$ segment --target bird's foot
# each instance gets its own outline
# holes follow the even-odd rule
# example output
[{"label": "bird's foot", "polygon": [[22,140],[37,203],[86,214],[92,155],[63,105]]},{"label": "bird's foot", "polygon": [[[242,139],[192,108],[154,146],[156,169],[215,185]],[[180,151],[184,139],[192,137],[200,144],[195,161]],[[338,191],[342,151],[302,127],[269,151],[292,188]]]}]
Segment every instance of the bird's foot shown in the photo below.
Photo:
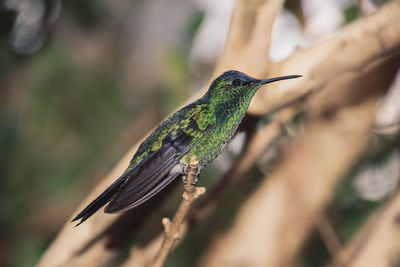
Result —
[{"label": "bird's foot", "polygon": [[[184,184],[187,184],[188,182],[189,168],[189,164],[185,165],[183,172],[185,173],[182,176],[182,180]],[[201,167],[197,168],[195,173],[193,174],[195,178],[193,182],[190,184],[195,185],[199,180],[200,168]]]},{"label": "bird's foot", "polygon": [[[185,175],[188,175],[189,173],[189,168],[190,168],[189,164],[186,164],[184,167],[183,171]],[[196,170],[196,172],[192,175],[198,176],[200,172],[200,168],[199,166]]]},{"label": "bird's foot", "polygon": [[[182,180],[184,184],[187,184],[188,182],[187,175],[182,175]],[[195,179],[194,180],[191,184],[193,185],[197,184],[197,183],[199,180],[199,175],[195,175]]]}]

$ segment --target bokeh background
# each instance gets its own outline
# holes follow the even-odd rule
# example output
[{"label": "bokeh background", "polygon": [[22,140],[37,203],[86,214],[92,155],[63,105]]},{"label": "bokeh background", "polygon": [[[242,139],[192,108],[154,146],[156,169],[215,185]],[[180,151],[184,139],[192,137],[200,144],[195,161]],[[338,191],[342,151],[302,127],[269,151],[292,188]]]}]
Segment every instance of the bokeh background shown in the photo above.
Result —
[{"label": "bokeh background", "polygon": [[[111,1],[5,0],[0,3],[0,245],[0,266],[33,266],[86,195],[132,146],[160,121],[206,84],[223,49],[235,0],[191,0]],[[369,215],[397,189],[400,172],[400,141],[396,119],[399,113],[400,85],[387,101],[388,111],[382,110],[379,119],[394,126],[386,132],[384,140],[378,137],[342,181],[327,212],[333,223],[339,239],[344,242],[354,235]],[[277,62],[290,56],[296,49],[304,48],[327,38],[339,28],[372,12],[386,1],[326,0],[305,0],[301,1],[287,1],[274,26],[270,51],[270,59]],[[319,234],[315,232],[306,243],[303,254],[304,266],[321,266],[330,262],[329,250]],[[229,149],[207,170],[205,184],[213,184],[232,163],[232,159],[239,153],[243,140],[239,137]],[[225,227],[230,224],[231,210],[228,204],[241,200],[227,196],[225,202],[226,213],[217,214],[197,229],[190,240],[196,240],[207,230],[209,225]],[[251,187],[261,179],[259,173],[267,174],[274,165],[272,158],[279,154],[275,148],[268,151],[253,172],[255,178],[241,184],[242,188]],[[188,266],[202,248],[198,245],[177,251],[171,258],[171,266]],[[293,132],[299,133],[307,119],[307,111],[303,110],[283,128],[280,142],[285,142]],[[115,261],[126,256],[127,249]],[[170,208],[174,210],[176,199]]]}]

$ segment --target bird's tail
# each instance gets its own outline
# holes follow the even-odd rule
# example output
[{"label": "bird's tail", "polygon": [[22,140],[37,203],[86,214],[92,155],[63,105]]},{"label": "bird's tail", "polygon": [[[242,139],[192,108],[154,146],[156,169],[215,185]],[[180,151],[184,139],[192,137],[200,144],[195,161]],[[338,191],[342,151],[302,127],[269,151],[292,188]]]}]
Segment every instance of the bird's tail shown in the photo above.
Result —
[{"label": "bird's tail", "polygon": [[110,200],[117,192],[121,185],[125,182],[126,178],[128,178],[129,174],[125,173],[112,184],[101,194],[95,199],[78,214],[72,221],[72,222],[76,221],[80,219],[81,220],[76,226],[80,225],[82,223],[95,213],[97,211],[110,201]]}]

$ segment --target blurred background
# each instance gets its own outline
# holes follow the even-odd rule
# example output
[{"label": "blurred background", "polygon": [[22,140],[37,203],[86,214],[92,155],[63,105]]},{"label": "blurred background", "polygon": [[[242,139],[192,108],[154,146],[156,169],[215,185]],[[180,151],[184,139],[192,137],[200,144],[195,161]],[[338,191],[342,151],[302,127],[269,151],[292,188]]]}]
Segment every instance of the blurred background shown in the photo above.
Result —
[{"label": "blurred background", "polygon": [[[0,261],[0,266],[33,266],[64,224],[87,194],[118,161],[126,151],[161,120],[207,83],[216,62],[223,50],[235,0],[184,0],[117,1],[5,0],[0,3]],[[374,143],[342,181],[328,211],[339,237],[343,242],[351,237],[370,214],[396,190],[400,173],[399,136],[395,121],[399,118],[400,85],[392,86],[391,97],[377,115],[377,121],[393,127],[385,128],[385,137],[375,137]],[[385,1],[327,0],[304,0],[300,1],[288,1],[275,22],[270,53],[271,60],[278,62],[290,56],[294,51],[325,39],[342,26],[372,12]],[[328,261],[328,250],[318,235],[313,235],[304,249],[304,266],[321,266]],[[239,137],[227,152],[207,172],[205,184],[212,183],[232,164],[232,157],[239,153],[243,141]],[[301,132],[302,125],[307,119],[307,112],[303,111],[286,125],[281,137],[288,138],[291,132]],[[268,173],[272,160],[278,153],[273,147],[260,160],[257,173]],[[177,250],[172,258],[178,266],[188,266]],[[229,215],[222,213],[221,224],[229,224]],[[217,223],[217,218],[197,229],[198,234],[208,225]],[[187,248],[181,254],[194,251]]]}]

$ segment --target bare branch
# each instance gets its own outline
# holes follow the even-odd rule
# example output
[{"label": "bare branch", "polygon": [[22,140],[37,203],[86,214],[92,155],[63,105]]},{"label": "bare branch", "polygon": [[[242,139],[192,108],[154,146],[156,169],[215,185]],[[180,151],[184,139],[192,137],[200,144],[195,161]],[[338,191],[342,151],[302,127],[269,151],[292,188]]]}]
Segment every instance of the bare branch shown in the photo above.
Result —
[{"label": "bare branch", "polygon": [[199,164],[196,156],[192,156],[189,163],[188,167],[187,182],[184,187],[185,191],[182,196],[182,201],[176,213],[172,222],[167,218],[163,218],[162,222],[164,226],[165,232],[165,237],[160,249],[157,254],[153,262],[152,267],[162,267],[167,257],[170,250],[174,244],[178,240],[183,238],[181,228],[183,221],[187,214],[193,201],[206,192],[204,187],[197,187],[194,185],[196,181],[197,172]]},{"label": "bare branch", "polygon": [[317,220],[315,226],[319,233],[327,248],[336,267],[342,267],[346,266],[343,259],[341,258],[339,254],[342,249],[342,245],[335,231],[333,226],[330,221],[328,217],[325,213],[321,213],[321,214]]},{"label": "bare branch", "polygon": [[282,0],[241,0],[237,2],[233,13],[228,38],[224,52],[216,67],[212,78],[214,78],[224,71],[234,69],[242,71],[254,76],[258,76],[259,78],[263,78],[270,64],[269,55],[269,50],[271,35],[273,24],[277,15],[281,9],[283,2]]},{"label": "bare branch", "polygon": [[380,266],[384,267],[395,266],[400,262],[400,239],[398,238],[400,229],[400,214],[399,210],[400,204],[400,190],[390,200],[372,216],[356,236],[341,252],[341,258],[345,260],[347,266],[356,267],[363,266],[367,267],[371,266]]},{"label": "bare branch", "polygon": [[351,24],[337,32],[333,37],[317,45],[304,50],[297,51],[293,56],[282,62],[271,66],[268,74],[270,77],[282,75],[295,74],[302,74],[304,78],[267,85],[268,89],[260,89],[255,96],[249,108],[248,112],[255,115],[264,114],[311,91],[318,90],[334,82],[340,76],[344,74],[351,74],[356,77],[364,72],[367,66],[384,58],[399,52],[400,44],[400,20],[397,18],[400,13],[400,0],[395,0],[389,2],[376,12]]}]

